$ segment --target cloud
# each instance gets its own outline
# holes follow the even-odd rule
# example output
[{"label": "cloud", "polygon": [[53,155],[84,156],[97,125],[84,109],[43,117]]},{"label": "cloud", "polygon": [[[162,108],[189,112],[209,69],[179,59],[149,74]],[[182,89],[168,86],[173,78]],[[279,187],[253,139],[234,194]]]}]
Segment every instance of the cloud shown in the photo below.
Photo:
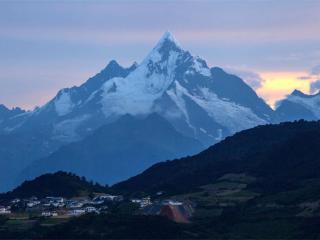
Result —
[{"label": "cloud", "polygon": [[309,92],[310,94],[314,94],[318,92],[320,89],[320,64],[319,64],[317,65],[316,65],[309,70],[308,74],[302,76],[297,78],[297,79],[302,80],[307,80],[310,82],[309,87]]},{"label": "cloud", "polygon": [[310,84],[309,80],[305,81],[298,80],[298,77],[307,75],[308,73],[300,71],[293,72],[293,71],[280,72],[278,71],[260,71],[259,74],[264,79],[262,88],[257,89],[257,94],[266,100],[271,106],[275,106],[277,101],[284,98],[289,94],[295,89],[297,89],[303,92],[308,92],[309,90]]},{"label": "cloud", "polygon": [[318,64],[311,68],[307,73],[302,75],[298,77],[297,76],[297,80],[302,80],[306,82],[309,82],[309,92],[310,94],[314,94],[318,92],[320,89],[320,64]]},{"label": "cloud", "polygon": [[313,94],[317,93],[320,89],[320,80],[316,80],[316,81],[310,83],[310,93]]},{"label": "cloud", "polygon": [[310,77],[315,78],[316,78],[318,79],[310,83],[310,93],[313,94],[317,93],[320,89],[320,64],[315,66],[310,70]]},{"label": "cloud", "polygon": [[258,89],[258,88],[262,87],[264,80],[258,73],[252,71],[240,69],[226,67],[225,70],[230,73],[238,76],[244,80],[248,85],[254,89]]},{"label": "cloud", "polygon": [[302,76],[296,78],[299,80],[307,80],[312,79],[312,77],[305,75],[307,76]]}]

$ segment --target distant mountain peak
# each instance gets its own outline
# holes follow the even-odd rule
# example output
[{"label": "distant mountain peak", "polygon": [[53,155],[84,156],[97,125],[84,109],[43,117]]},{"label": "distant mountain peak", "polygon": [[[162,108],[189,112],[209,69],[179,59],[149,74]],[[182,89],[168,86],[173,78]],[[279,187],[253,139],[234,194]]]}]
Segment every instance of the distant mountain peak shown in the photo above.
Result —
[{"label": "distant mountain peak", "polygon": [[134,70],[138,67],[138,63],[135,61],[128,67],[124,67],[119,64],[116,60],[111,60],[107,65],[103,71],[111,71],[124,72],[128,71],[130,72]]},{"label": "distant mountain peak", "polygon": [[169,58],[170,54],[175,53],[180,53],[185,52],[180,46],[180,45],[170,32],[165,32],[158,42],[152,50],[144,60],[145,61],[142,62],[147,64],[151,61],[152,62],[156,62],[163,61]]},{"label": "distant mountain peak", "polygon": [[304,97],[307,95],[302,92],[302,91],[295,89],[294,90],[290,95],[295,96]]},{"label": "distant mountain peak", "polygon": [[173,35],[170,31],[167,30],[163,35],[162,38],[165,39],[169,39],[173,41],[175,40],[174,36]]},{"label": "distant mountain peak", "polygon": [[295,89],[290,95],[291,96],[295,96],[305,98],[310,98],[314,97],[318,95],[320,95],[320,90],[318,93],[312,94],[308,95],[310,94],[306,94],[299,90]]},{"label": "distant mountain peak", "polygon": [[112,60],[107,64],[106,69],[123,69],[123,68],[116,60]]},{"label": "distant mountain peak", "polygon": [[137,68],[139,64],[135,61],[133,63],[129,68],[129,69],[133,69]]},{"label": "distant mountain peak", "polygon": [[180,48],[180,45],[176,39],[171,32],[167,31],[162,35],[162,36],[157,45],[158,46],[160,46],[167,42],[170,42],[174,44],[178,47]]}]

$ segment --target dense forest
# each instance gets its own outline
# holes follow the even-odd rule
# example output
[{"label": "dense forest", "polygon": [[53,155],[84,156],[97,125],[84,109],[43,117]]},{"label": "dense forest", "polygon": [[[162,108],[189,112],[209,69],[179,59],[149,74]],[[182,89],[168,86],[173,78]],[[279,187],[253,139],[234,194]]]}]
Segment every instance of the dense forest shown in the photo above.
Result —
[{"label": "dense forest", "polygon": [[30,181],[26,181],[12,191],[4,194],[0,194],[0,199],[8,199],[21,198],[36,197],[41,198],[49,196],[57,196],[69,198],[84,195],[88,195],[94,192],[106,192],[108,188],[97,183],[87,181],[85,177],[80,177],[72,173],[68,173],[60,171],[55,173],[50,173],[42,175]]},{"label": "dense forest", "polygon": [[193,191],[200,186],[214,182],[225,174],[230,173],[243,173],[255,177],[257,180],[249,186],[261,192],[274,192],[288,190],[298,186],[305,179],[320,178],[320,122],[308,122],[303,120],[290,123],[283,123],[276,125],[270,125],[260,126],[237,133],[233,136],[226,139],[202,152],[197,155],[176,160],[163,162],[156,164],[142,173],[128,180],[115,185],[113,188],[120,191],[131,192],[143,191],[153,193],[160,191],[166,191],[168,194],[188,192]]}]

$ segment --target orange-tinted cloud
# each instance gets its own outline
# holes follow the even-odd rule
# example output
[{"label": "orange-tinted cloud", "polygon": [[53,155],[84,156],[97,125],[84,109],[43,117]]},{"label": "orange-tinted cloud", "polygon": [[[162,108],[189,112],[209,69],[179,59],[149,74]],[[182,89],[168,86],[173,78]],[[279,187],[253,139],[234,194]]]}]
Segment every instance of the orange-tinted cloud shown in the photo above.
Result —
[{"label": "orange-tinted cloud", "polygon": [[274,107],[276,101],[283,99],[287,95],[291,93],[295,88],[305,93],[309,93],[309,89],[310,83],[314,79],[308,79],[302,80],[300,77],[308,74],[305,72],[258,72],[264,80],[262,87],[257,90],[257,93],[267,101],[267,103]]}]

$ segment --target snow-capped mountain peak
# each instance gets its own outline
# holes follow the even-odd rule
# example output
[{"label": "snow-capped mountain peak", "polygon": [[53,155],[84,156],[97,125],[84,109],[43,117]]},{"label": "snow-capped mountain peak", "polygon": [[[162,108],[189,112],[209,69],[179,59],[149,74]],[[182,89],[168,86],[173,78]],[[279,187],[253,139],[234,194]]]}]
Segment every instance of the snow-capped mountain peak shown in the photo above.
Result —
[{"label": "snow-capped mountain peak", "polygon": [[[159,72],[160,69],[161,71],[161,64],[162,66],[162,70],[164,70],[163,68],[164,62],[168,61],[169,58],[173,56],[173,55],[177,57],[185,52],[180,46],[170,32],[166,32],[151,51],[142,62],[141,65],[148,65],[149,69],[151,72],[155,70]],[[171,61],[171,65],[176,63]]]},{"label": "snow-capped mountain peak", "polygon": [[[80,139],[101,125],[114,121],[126,114],[137,116],[144,116],[156,113],[168,120],[176,129],[185,135],[195,138],[208,145],[235,131],[266,123],[263,112],[242,103],[248,102],[247,97],[251,96],[249,101],[260,101],[250,88],[238,78],[229,75],[223,71],[217,72],[214,68],[210,69],[206,62],[198,56],[193,56],[189,51],[185,51],[170,32],[166,32],[140,64],[134,63],[130,68],[125,68],[113,60],[99,73],[80,86],[61,90],[50,102],[39,109],[31,119],[24,118],[25,123],[35,121],[48,122],[48,128],[44,127],[50,134],[50,138],[59,141],[68,142]],[[238,98],[232,97],[237,93],[231,85],[241,90]],[[262,109],[268,107],[260,103]],[[25,126],[14,123],[14,126]]]},{"label": "snow-capped mountain peak", "polygon": [[148,70],[148,75],[152,75],[153,73],[162,74],[169,76],[174,74],[177,80],[181,80],[185,77],[182,75],[201,75],[206,77],[210,77],[211,73],[206,61],[197,56],[193,57],[189,51],[184,50],[178,42],[170,32],[166,32],[161,38],[152,50],[142,62],[140,66],[147,66]]},{"label": "snow-capped mountain peak", "polygon": [[[205,61],[199,57],[192,56],[191,53],[181,48],[171,33],[166,32],[147,56],[137,68],[125,77],[117,77],[109,80],[103,86],[103,92],[101,101],[103,112],[106,118],[110,118],[126,114],[137,115],[146,115],[156,112],[165,118],[170,122],[179,130],[185,134],[195,138],[210,142],[220,139],[225,135],[239,130],[257,125],[266,123],[265,119],[261,118],[262,114],[256,115],[252,109],[232,101],[219,97],[216,92],[214,79],[210,69]],[[240,85],[244,84],[240,79],[236,79]],[[205,126],[200,122],[205,120],[207,125]],[[220,76],[225,77],[227,74],[223,72]],[[251,91],[249,88],[242,91]],[[224,91],[228,90],[224,86]],[[201,117],[196,115],[204,115]],[[208,122],[212,122],[211,126]]]},{"label": "snow-capped mountain peak", "polygon": [[104,84],[102,89],[103,93],[101,103],[103,106],[103,112],[107,118],[111,116],[127,114],[137,115],[138,114],[147,114],[151,112],[155,101],[163,95],[176,78],[175,70],[179,64],[179,59],[182,59],[185,53],[177,44],[173,36],[167,31],[153,49],[141,63],[126,77],[118,77],[111,79]]},{"label": "snow-capped mountain peak", "polygon": [[159,42],[161,42],[165,40],[168,40],[176,43],[177,45],[178,43],[177,41],[171,32],[167,30],[163,35],[160,40]]},{"label": "snow-capped mountain peak", "polygon": [[182,48],[178,41],[176,39],[171,32],[167,31],[166,31],[160,39],[154,48],[155,49],[160,50],[158,49],[164,48],[167,44],[167,46],[171,46],[172,48],[181,49],[182,51]]}]

